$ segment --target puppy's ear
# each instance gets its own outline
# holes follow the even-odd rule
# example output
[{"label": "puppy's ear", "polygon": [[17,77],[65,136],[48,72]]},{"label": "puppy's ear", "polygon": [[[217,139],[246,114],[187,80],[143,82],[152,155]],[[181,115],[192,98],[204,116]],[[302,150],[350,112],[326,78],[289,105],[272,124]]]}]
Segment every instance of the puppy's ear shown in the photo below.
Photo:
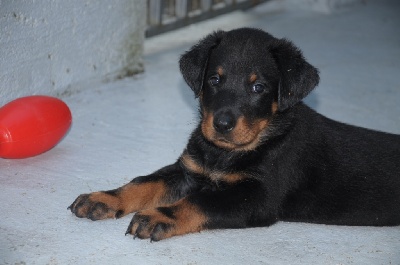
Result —
[{"label": "puppy's ear", "polygon": [[310,93],[319,83],[319,77],[318,70],[307,62],[304,58],[300,50],[296,46],[286,39],[281,39],[277,41],[276,46],[272,50],[273,55],[277,63],[280,74],[280,79],[278,95],[278,108],[280,112],[291,107],[300,101]]},{"label": "puppy's ear", "polygon": [[204,76],[208,61],[211,50],[219,44],[225,32],[223,31],[217,31],[211,34],[210,34],[201,40],[188,51],[181,56],[179,63],[181,72],[186,82],[189,86],[194,92],[197,98],[199,96],[203,85]]}]

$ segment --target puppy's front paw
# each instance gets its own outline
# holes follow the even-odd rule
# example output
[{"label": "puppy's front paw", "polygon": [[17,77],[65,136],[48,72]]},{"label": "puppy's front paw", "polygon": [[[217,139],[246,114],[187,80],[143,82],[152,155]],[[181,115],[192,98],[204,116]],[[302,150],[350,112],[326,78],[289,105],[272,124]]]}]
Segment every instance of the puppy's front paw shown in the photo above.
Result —
[{"label": "puppy's front paw", "polygon": [[206,216],[198,210],[196,206],[184,201],[181,201],[171,206],[161,207],[140,211],[135,214],[125,234],[131,234],[136,238],[145,239],[150,238],[151,241],[157,241],[175,236],[194,232],[198,232],[202,230],[207,221]]},{"label": "puppy's front paw", "polygon": [[144,210],[136,213],[132,219],[128,228],[125,234],[130,234],[134,235],[134,238],[146,239],[149,238],[153,241],[158,241],[163,239],[168,238],[174,235],[173,231],[175,230],[176,224],[174,219],[168,217],[156,209],[151,209],[147,210]]},{"label": "puppy's front paw", "polygon": [[95,192],[90,194],[83,194],[77,197],[77,199],[67,208],[78,217],[81,218],[87,218],[93,220],[93,221],[98,220],[110,218],[120,218],[123,214],[123,210],[118,209],[119,203],[119,199],[115,196],[108,194],[105,192]]}]

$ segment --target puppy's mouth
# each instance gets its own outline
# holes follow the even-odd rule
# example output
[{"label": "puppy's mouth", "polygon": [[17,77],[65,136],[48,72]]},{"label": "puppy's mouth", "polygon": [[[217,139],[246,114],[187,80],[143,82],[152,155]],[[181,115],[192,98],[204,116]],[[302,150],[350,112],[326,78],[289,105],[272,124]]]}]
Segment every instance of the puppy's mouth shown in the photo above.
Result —
[{"label": "puppy's mouth", "polygon": [[239,117],[234,128],[228,132],[223,134],[216,131],[213,125],[213,115],[208,113],[204,113],[203,118],[201,125],[202,134],[206,139],[214,144],[218,147],[231,151],[247,151],[254,150],[261,142],[262,137],[267,127],[268,127],[269,121],[265,119],[261,119],[251,122],[248,121],[242,116]]},{"label": "puppy's mouth", "polygon": [[258,143],[258,138],[252,139],[248,142],[240,143],[235,142],[222,137],[218,137],[215,139],[209,139],[207,140],[211,141],[217,146],[225,149],[239,151],[246,151],[253,150],[257,147]]}]

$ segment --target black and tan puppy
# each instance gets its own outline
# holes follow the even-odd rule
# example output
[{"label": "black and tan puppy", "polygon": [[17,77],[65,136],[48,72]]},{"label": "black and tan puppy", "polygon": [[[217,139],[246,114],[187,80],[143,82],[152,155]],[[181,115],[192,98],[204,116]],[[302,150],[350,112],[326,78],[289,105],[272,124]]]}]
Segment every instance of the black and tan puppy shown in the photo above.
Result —
[{"label": "black and tan puppy", "polygon": [[300,101],[319,83],[318,70],[304,60],[301,52],[290,41],[275,38],[269,34],[257,29],[243,28],[227,32],[219,31],[208,35],[180,58],[180,68],[185,80],[199,99],[201,119],[181,156],[176,162],[149,175],[136,178],[129,183],[117,189],[80,195],[69,208],[76,216],[97,220],[108,218],[118,218],[136,211],[126,233],[156,241],[174,236],[207,229],[269,226],[280,220],[342,225],[389,226],[400,225],[400,136],[360,128],[333,121],[315,112]]}]

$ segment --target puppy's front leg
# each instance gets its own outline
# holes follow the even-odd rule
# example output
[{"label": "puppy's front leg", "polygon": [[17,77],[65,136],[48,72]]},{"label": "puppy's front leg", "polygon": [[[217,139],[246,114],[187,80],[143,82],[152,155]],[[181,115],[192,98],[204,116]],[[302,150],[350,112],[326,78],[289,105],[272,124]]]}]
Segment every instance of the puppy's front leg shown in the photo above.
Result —
[{"label": "puppy's front leg", "polygon": [[223,189],[202,191],[190,195],[170,205],[136,212],[130,224],[126,233],[142,239],[149,238],[153,241],[157,241],[174,236],[200,231],[206,229],[231,228],[240,228],[271,225],[277,221],[277,211],[272,204],[264,203],[267,195],[260,184],[256,181],[246,180]]},{"label": "puppy's front leg", "polygon": [[172,203],[184,196],[184,191],[179,192],[184,181],[184,175],[181,168],[177,162],[161,169],[150,175],[136,178],[129,183],[117,189],[106,191],[95,192],[78,196],[76,200],[67,208],[78,217],[94,220],[99,220],[109,218],[119,218],[133,212],[144,209]]}]

